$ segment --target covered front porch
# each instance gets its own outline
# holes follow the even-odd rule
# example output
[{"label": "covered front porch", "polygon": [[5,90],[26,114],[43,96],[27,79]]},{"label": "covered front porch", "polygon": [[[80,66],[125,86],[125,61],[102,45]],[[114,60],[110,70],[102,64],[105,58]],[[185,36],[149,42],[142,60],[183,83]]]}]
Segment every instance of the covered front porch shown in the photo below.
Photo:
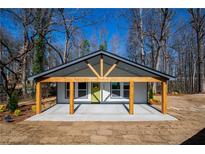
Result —
[{"label": "covered front porch", "polygon": [[124,103],[118,104],[79,104],[75,103],[74,107],[74,111],[75,115],[72,115],[68,114],[69,105],[67,104],[58,104],[42,113],[38,114],[27,119],[29,121],[166,121],[175,120],[177,119],[167,114],[163,114],[155,108],[147,104],[135,104],[134,107],[134,114],[130,116],[128,113],[129,109],[129,104]]},{"label": "covered front porch", "polygon": [[36,114],[42,113],[41,112],[41,85],[42,83],[53,82],[58,82],[69,83],[69,108],[67,108],[70,114],[74,114],[75,99],[74,83],[77,82],[77,83],[82,82],[90,82],[94,83],[99,82],[97,83],[118,82],[125,82],[129,83],[129,102],[127,105],[128,113],[130,114],[134,114],[135,110],[135,86],[135,82],[141,83],[156,82],[160,82],[162,87],[161,98],[162,96],[161,103],[162,101],[161,108],[162,106],[161,111],[164,114],[168,113],[167,112],[167,81],[160,78],[152,77],[108,77],[102,76],[104,77],[53,77],[43,78],[39,81],[37,81],[36,88]]},{"label": "covered front porch", "polygon": [[[88,55],[57,67],[30,77],[30,80],[34,80],[36,83],[36,114],[41,114],[41,96],[42,92],[41,89],[41,85],[45,83],[63,83],[69,86],[69,90],[65,89],[69,92],[69,97],[65,98],[68,104],[67,109],[67,114],[77,114],[73,111],[75,111],[76,99],[75,92],[75,83],[118,83],[127,83],[127,103],[126,107],[128,112],[124,113],[132,115],[138,112],[137,100],[142,97],[142,93],[147,95],[148,88],[145,93],[143,89],[139,87],[140,82],[144,84],[151,83],[157,83],[161,84],[161,113],[166,115],[167,111],[167,81],[173,78],[172,76],[168,75],[139,64],[133,62],[126,59],[110,53],[103,51],[98,51]],[[143,95],[145,101],[142,103],[147,103],[146,95]],[[62,90],[57,90],[57,93],[63,93],[64,90],[60,89]],[[104,106],[99,105],[103,110]],[[115,89],[115,95],[118,89]],[[63,96],[58,96],[61,98]]]}]

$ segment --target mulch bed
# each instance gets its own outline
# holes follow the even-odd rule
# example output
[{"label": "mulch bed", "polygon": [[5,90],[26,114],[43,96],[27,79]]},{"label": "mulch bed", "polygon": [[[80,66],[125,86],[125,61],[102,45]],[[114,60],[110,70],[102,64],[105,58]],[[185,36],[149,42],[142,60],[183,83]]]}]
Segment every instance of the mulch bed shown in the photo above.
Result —
[{"label": "mulch bed", "polygon": [[10,115],[14,121],[11,123],[15,122],[19,122],[24,120],[34,115],[35,114],[31,109],[32,104],[28,104],[30,105],[25,105],[19,106],[20,111],[21,109],[21,114],[20,116],[16,116],[12,113],[9,111],[8,110],[2,113],[0,113],[0,121],[3,121],[4,116],[6,115]]},{"label": "mulch bed", "polygon": [[[20,116],[16,116],[7,109],[5,112],[0,113],[0,122],[4,122],[4,116],[6,115],[10,115],[12,118],[13,120],[14,121],[9,123],[16,123],[22,121],[23,121],[28,118],[36,114],[31,110],[33,109],[31,109],[34,104],[35,106],[35,102],[32,103],[31,103],[19,105],[18,109],[22,110],[21,111],[21,115]],[[43,108],[42,111],[44,111],[51,107],[55,105],[55,100],[52,100],[48,102],[43,102],[42,104]]]}]

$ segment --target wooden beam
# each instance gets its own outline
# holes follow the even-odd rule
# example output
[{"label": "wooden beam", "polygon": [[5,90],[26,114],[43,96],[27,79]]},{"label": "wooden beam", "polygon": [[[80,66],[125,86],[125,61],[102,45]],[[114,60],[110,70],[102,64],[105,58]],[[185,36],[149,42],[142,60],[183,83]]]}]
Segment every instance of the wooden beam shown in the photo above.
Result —
[{"label": "wooden beam", "polygon": [[153,77],[50,77],[46,78],[42,78],[41,81],[42,82],[68,82],[72,81],[77,82],[130,82],[131,80],[135,82],[162,82],[163,80],[164,79]]},{"label": "wooden beam", "polygon": [[36,84],[36,114],[42,113],[41,112],[41,84],[42,83],[38,82]]},{"label": "wooden beam", "polygon": [[86,62],[88,66],[94,74],[98,77],[100,77],[100,76],[94,68],[89,62]]},{"label": "wooden beam", "polygon": [[130,81],[130,85],[129,94],[129,114],[134,114],[134,82],[132,81]]},{"label": "wooden beam", "polygon": [[105,77],[107,77],[114,69],[117,65],[118,62],[117,62],[111,66],[104,76]]},{"label": "wooden beam", "polygon": [[163,81],[165,82],[162,82],[162,113],[165,114],[167,113],[167,82]]},{"label": "wooden beam", "polygon": [[103,61],[103,56],[101,56],[100,61],[100,76],[103,77],[103,70],[104,72],[103,68],[104,70],[103,66],[104,60]]},{"label": "wooden beam", "polygon": [[72,80],[70,83],[70,94],[69,98],[70,102],[70,114],[73,114],[74,112],[74,83]]}]

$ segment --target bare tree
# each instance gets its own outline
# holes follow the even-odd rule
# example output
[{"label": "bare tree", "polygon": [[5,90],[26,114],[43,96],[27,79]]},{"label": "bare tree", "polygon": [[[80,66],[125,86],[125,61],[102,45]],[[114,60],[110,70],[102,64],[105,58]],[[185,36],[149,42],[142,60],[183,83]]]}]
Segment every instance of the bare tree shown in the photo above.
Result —
[{"label": "bare tree", "polygon": [[131,24],[129,29],[128,30],[128,35],[127,48],[129,60],[130,58],[133,61],[137,62],[139,61],[139,57],[140,57],[138,53],[139,42],[137,38],[138,38],[137,35],[137,25],[136,20],[133,20]]},{"label": "bare tree", "polygon": [[71,46],[70,44],[71,32],[73,27],[72,26],[72,22],[70,19],[69,23],[66,21],[65,12],[63,8],[62,9],[58,9],[60,14],[62,18],[63,24],[65,31],[65,37],[66,35],[65,43],[65,47],[63,56],[64,62],[65,64],[67,61],[69,56],[69,52],[68,52]]},{"label": "bare tree", "polygon": [[7,18],[13,19],[17,24],[21,30],[22,32],[22,36],[19,37],[22,38],[23,42],[22,41],[22,46],[20,50],[20,52],[24,55],[21,57],[22,65],[21,69],[21,73],[22,81],[21,79],[22,85],[22,89],[23,95],[26,95],[27,93],[26,83],[28,66],[28,55],[27,53],[32,50],[33,46],[31,38],[32,37],[30,33],[29,35],[29,30],[34,18],[33,18],[32,14],[31,9],[2,9],[1,11],[9,17]]},{"label": "bare tree", "polygon": [[[136,26],[136,32],[137,34],[136,39],[140,40],[139,41],[140,55],[140,63],[145,65],[145,58],[144,43],[144,36],[143,23],[142,14],[143,16],[142,12],[143,14],[143,9],[131,9],[132,13],[134,17],[134,19]],[[138,52],[137,50],[136,52]],[[137,53],[136,54],[137,56]]]},{"label": "bare tree", "polygon": [[5,29],[0,29],[0,36],[1,50],[0,69],[1,75],[3,82],[3,88],[9,97],[11,97],[16,87],[21,81],[20,78],[21,80],[22,69],[21,69],[24,63],[24,61],[22,61],[22,57],[24,57],[27,52],[31,50],[28,50],[23,53],[21,47],[20,42],[11,36],[7,30]]},{"label": "bare tree", "polygon": [[197,63],[198,69],[198,92],[205,92],[205,88],[204,73],[204,65],[203,46],[204,48],[203,41],[205,33],[204,26],[205,28],[205,11],[201,9],[189,9],[188,12],[190,13],[191,17],[191,23],[196,35],[197,51],[198,57],[197,61],[199,62]]},{"label": "bare tree", "polygon": [[95,30],[91,35],[90,44],[91,42],[91,51],[95,51],[98,50],[99,45],[98,40],[98,38]]},{"label": "bare tree", "polygon": [[107,50],[108,46],[108,40],[107,42],[108,38],[108,31],[106,27],[102,27],[99,31],[99,40],[100,44],[99,49],[106,50]]},{"label": "bare tree", "polygon": [[65,34],[65,45],[63,55],[64,63],[67,62],[72,54],[71,53],[71,49],[79,43],[74,42],[76,38],[75,34],[79,32],[79,30],[85,27],[92,26],[98,23],[98,21],[87,17],[93,12],[87,9],[58,9],[59,14],[62,20],[60,20],[58,24],[63,26],[63,27]]},{"label": "bare tree", "polygon": [[119,52],[120,39],[118,35],[113,35],[111,38],[110,42],[111,46],[111,51],[116,54]]},{"label": "bare tree", "polygon": [[[153,9],[147,20],[146,35],[149,39],[149,45],[151,49],[152,61],[153,65],[152,66],[154,69],[164,71],[166,70],[163,64],[161,69],[160,70],[160,65],[164,63],[162,63],[163,61],[161,60],[165,60],[164,64],[166,64],[166,59],[168,58],[167,51],[167,43],[170,33],[170,25],[173,15],[173,11],[170,9]],[[153,89],[156,93],[156,84],[153,84]]]}]

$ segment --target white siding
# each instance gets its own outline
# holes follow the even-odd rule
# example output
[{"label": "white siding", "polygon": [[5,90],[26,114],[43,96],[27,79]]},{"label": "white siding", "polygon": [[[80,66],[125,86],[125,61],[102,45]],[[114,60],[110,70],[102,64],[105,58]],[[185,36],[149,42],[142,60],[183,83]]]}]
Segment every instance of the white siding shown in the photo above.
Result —
[{"label": "white siding", "polygon": [[[101,94],[102,98],[101,102],[102,101],[105,103],[124,102],[129,102],[129,99],[123,98],[111,98],[110,95],[110,83],[101,83],[101,88],[102,92]],[[135,83],[135,103],[146,103],[147,101],[147,83]],[[69,101],[65,96],[65,83],[58,83],[57,86],[57,102],[60,103],[69,103]],[[90,103],[91,99],[91,83],[88,83],[88,97],[86,98],[76,98],[78,95],[78,85],[79,84],[75,83],[75,100],[73,101],[82,102],[86,102]],[[121,88],[123,86],[122,82],[121,84]],[[121,89],[121,93],[123,92]]]}]

